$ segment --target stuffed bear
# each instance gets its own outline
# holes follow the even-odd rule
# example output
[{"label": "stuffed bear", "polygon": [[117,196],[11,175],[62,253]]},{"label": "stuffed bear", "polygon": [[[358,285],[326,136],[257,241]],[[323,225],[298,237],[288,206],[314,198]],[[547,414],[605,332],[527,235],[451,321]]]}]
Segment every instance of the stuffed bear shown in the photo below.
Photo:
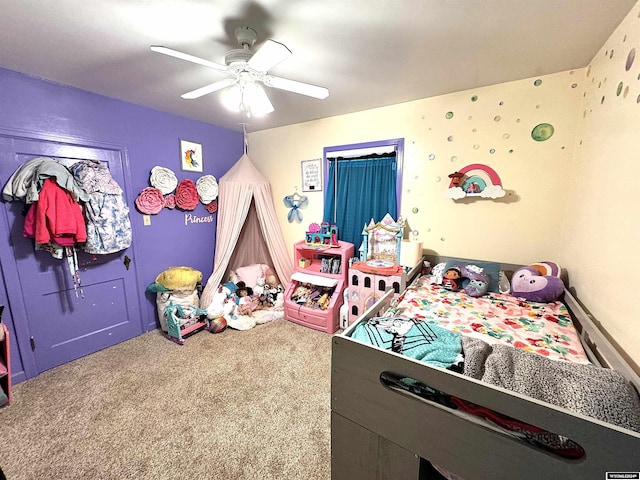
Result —
[{"label": "stuffed bear", "polygon": [[253,289],[253,293],[258,297],[262,295],[265,291],[265,286],[266,282],[264,276],[263,276],[256,278],[256,284]]}]

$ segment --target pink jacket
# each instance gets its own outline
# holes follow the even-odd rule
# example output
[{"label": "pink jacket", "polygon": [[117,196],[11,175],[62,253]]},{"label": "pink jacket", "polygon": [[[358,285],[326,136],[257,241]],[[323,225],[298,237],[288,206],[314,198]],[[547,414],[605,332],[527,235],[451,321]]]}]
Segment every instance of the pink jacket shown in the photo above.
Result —
[{"label": "pink jacket", "polygon": [[86,242],[87,238],[85,222],[80,205],[74,201],[69,192],[60,187],[55,180],[48,178],[43,183],[38,202],[33,203],[26,216],[23,233],[25,237],[35,238],[36,244],[45,244],[53,242],[63,246],[69,246],[78,243]]}]

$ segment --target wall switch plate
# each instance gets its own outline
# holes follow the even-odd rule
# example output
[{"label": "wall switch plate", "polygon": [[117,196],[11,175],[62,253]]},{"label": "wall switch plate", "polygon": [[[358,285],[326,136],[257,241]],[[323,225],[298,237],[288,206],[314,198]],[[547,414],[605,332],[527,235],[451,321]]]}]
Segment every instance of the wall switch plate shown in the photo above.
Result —
[{"label": "wall switch plate", "polygon": [[151,225],[151,219],[150,215],[143,215],[143,225],[147,226],[150,225]]}]

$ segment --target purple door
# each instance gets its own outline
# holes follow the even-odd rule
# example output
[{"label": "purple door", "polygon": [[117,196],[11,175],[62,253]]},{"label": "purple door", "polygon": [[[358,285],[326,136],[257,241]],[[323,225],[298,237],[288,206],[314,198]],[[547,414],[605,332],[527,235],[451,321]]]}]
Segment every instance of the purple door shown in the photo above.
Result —
[{"label": "purple door", "polygon": [[[38,373],[141,334],[143,330],[139,313],[140,308],[136,280],[135,265],[131,249],[108,255],[90,255],[77,248],[77,257],[79,268],[80,286],[75,286],[66,259],[60,260],[43,251],[34,251],[33,240],[22,237],[23,222],[23,202],[2,202],[6,213],[0,219],[7,222],[10,248],[0,256],[13,311],[24,312],[24,318],[14,317],[16,335],[21,338],[21,356],[35,367]],[[0,138],[0,179],[3,187],[10,175],[24,162],[34,157],[41,156],[63,159],[88,159],[106,162],[115,181],[124,189],[123,163],[121,150],[61,144],[47,141],[5,138]],[[7,271],[16,273],[17,279],[7,278]],[[4,269],[5,262],[15,262],[12,268]]]}]

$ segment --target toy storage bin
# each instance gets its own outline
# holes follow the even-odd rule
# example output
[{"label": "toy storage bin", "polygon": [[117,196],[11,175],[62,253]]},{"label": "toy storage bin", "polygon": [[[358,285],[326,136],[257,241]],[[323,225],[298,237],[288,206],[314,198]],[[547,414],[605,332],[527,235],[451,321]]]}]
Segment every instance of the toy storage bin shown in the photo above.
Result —
[{"label": "toy storage bin", "polygon": [[[344,303],[343,294],[347,281],[349,259],[353,256],[354,248],[352,243],[340,241],[337,247],[312,246],[303,241],[299,241],[294,245],[295,271],[285,291],[284,307],[285,311],[285,318],[293,322],[315,329],[330,333],[337,332],[339,325],[340,309]],[[320,308],[314,308],[315,302],[301,304],[293,295],[301,285],[311,285],[310,290],[321,292],[329,292],[328,304]],[[307,260],[303,268],[300,262],[301,258]]]}]

